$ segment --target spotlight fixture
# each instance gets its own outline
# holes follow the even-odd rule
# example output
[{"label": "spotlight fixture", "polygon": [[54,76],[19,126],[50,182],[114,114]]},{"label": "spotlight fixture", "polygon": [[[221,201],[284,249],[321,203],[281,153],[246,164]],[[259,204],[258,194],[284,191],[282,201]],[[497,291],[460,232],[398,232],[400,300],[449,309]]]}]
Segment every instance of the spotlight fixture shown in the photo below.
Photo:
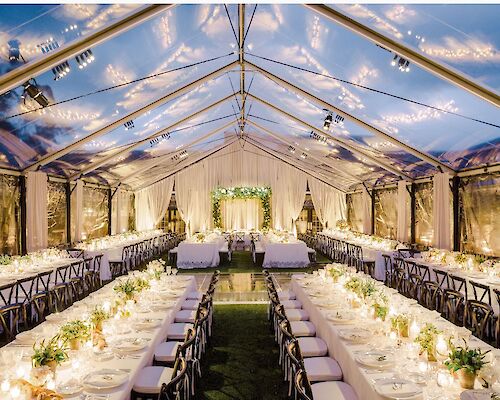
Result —
[{"label": "spotlight fixture", "polygon": [[293,146],[289,145],[291,146],[288,146],[288,151],[293,154],[294,154],[296,150]]},{"label": "spotlight fixture", "polygon": [[131,121],[127,121],[124,123],[125,129],[125,130],[129,130],[135,128],[135,126],[133,120],[129,120]]},{"label": "spotlight fixture", "polygon": [[78,54],[75,58],[76,62],[78,63],[79,69],[82,69],[86,67],[95,60],[95,57],[92,52],[90,48],[79,55]]},{"label": "spotlight fixture", "polygon": [[306,159],[307,158],[307,154],[306,153],[303,153],[299,156],[303,159]]},{"label": "spotlight fixture", "polygon": [[187,151],[185,150],[184,150],[170,158],[173,160],[171,161],[178,161],[185,158],[189,155]]},{"label": "spotlight fixture", "polygon": [[339,124],[343,122],[344,121],[344,117],[340,115],[336,115],[334,121],[335,123]]},{"label": "spotlight fixture", "polygon": [[315,140],[319,142],[326,143],[328,139],[324,136],[317,133],[313,131],[310,132],[310,137]]},{"label": "spotlight fixture", "polygon": [[392,60],[391,62],[391,66],[395,67],[397,64],[399,71],[404,72],[409,72],[410,70],[410,61],[404,58],[399,56],[396,54]]},{"label": "spotlight fixture", "polygon": [[165,133],[160,136],[154,138],[150,140],[150,144],[152,148],[155,145],[159,144],[159,143],[169,139],[170,137],[170,133],[166,132],[168,133]]},{"label": "spotlight fixture", "polygon": [[331,112],[329,112],[325,118],[323,128],[325,130],[329,130],[330,128],[330,126],[333,120],[333,116]]},{"label": "spotlight fixture", "polygon": [[30,79],[23,84],[23,92],[21,96],[25,101],[27,95],[34,100],[40,105],[44,107],[48,106],[49,102],[46,97],[38,87],[34,79]]},{"label": "spotlight fixture", "polygon": [[8,41],[9,51],[9,62],[13,62],[17,61],[24,60],[21,55],[20,50],[20,42],[16,39]]},{"label": "spotlight fixture", "polygon": [[44,54],[48,53],[60,47],[57,41],[50,37],[48,40],[36,46],[41,50],[41,52]]},{"label": "spotlight fixture", "polygon": [[54,80],[57,81],[62,78],[66,76],[71,70],[70,66],[67,60],[61,64],[51,69],[54,75]]}]

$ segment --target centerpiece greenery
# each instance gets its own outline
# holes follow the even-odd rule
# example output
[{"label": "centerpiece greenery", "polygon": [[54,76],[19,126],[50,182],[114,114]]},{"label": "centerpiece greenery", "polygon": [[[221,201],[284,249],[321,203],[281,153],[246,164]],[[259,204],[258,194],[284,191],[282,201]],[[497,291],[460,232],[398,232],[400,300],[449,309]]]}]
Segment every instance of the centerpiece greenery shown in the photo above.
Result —
[{"label": "centerpiece greenery", "polygon": [[121,294],[125,299],[126,300],[135,300],[135,296],[138,291],[135,281],[129,278],[129,279],[124,280],[116,284],[113,289],[116,293]]},{"label": "centerpiece greenery", "polygon": [[483,359],[490,350],[484,352],[480,349],[470,349],[467,345],[466,341],[464,339],[464,346],[452,346],[451,350],[448,356],[450,358],[445,361],[445,365],[450,371],[458,376],[461,387],[465,389],[473,389],[475,380],[478,373],[488,362]]},{"label": "centerpiece greenery", "polygon": [[10,265],[12,261],[12,258],[8,255],[0,255],[0,265]]},{"label": "centerpiece greenery", "polygon": [[437,336],[443,332],[438,330],[436,326],[428,322],[421,330],[419,334],[415,340],[420,346],[420,354],[426,352],[428,361],[432,362],[437,361],[436,354],[436,350]]},{"label": "centerpiece greenery", "polygon": [[217,188],[211,192],[212,204],[212,211],[214,224],[215,228],[222,228],[222,222],[220,205],[221,200],[230,199],[239,199],[258,198],[261,200],[263,211],[263,223],[262,228],[269,228],[271,224],[271,202],[270,200],[272,192],[270,187],[235,187],[231,188]]},{"label": "centerpiece greenery", "polygon": [[68,359],[67,350],[65,343],[66,343],[58,334],[46,342],[42,340],[37,347],[36,342],[33,347],[34,352],[32,356],[32,364],[34,368],[45,366],[48,366],[52,372],[55,372],[57,366]]},{"label": "centerpiece greenery", "polygon": [[134,282],[134,286],[135,286],[137,292],[140,292],[145,289],[149,289],[151,287],[150,284],[149,280],[146,279],[141,277],[137,277]]},{"label": "centerpiece greenery", "polygon": [[387,297],[384,293],[380,292],[377,292],[375,296],[373,296],[372,302],[372,306],[374,314],[375,315],[373,315],[375,319],[380,318],[384,322],[389,311],[389,305],[388,307],[389,302]]},{"label": "centerpiece greenery", "polygon": [[201,243],[205,242],[206,237],[205,234],[201,233],[196,233],[194,236],[195,241],[199,243]]},{"label": "centerpiece greenery", "polygon": [[109,313],[105,311],[102,307],[98,306],[94,308],[94,309],[90,315],[90,321],[94,330],[101,331],[102,331],[102,323],[110,317]]},{"label": "centerpiece greenery", "polygon": [[90,329],[87,324],[80,320],[75,320],[67,323],[63,325],[60,329],[60,336],[69,342],[70,350],[79,350],[81,343],[89,339],[90,337]]},{"label": "centerpiece greenery", "polygon": [[393,330],[398,333],[398,336],[403,337],[409,337],[409,318],[407,314],[399,314],[391,318],[391,322],[392,330]]},{"label": "centerpiece greenery", "polygon": [[340,230],[349,230],[349,225],[346,220],[340,219],[342,220],[337,220],[336,224],[336,228]]},{"label": "centerpiece greenery", "polygon": [[333,281],[336,282],[338,281],[340,277],[344,276],[346,273],[346,267],[341,264],[331,264],[326,266],[326,273],[331,277],[332,277]]}]

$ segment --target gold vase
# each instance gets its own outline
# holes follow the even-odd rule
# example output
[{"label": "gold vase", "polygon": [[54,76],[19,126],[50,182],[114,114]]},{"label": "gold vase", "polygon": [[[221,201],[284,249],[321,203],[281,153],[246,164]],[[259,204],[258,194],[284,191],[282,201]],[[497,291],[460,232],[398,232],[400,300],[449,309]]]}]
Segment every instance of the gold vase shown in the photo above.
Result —
[{"label": "gold vase", "polygon": [[433,348],[429,349],[426,350],[427,358],[428,362],[435,362],[437,361],[436,352],[436,350],[434,346]]},{"label": "gold vase", "polygon": [[476,377],[477,373],[469,371],[465,369],[461,369],[455,372],[458,377],[459,381],[461,387],[465,389],[473,389],[474,387]]},{"label": "gold vase", "polygon": [[74,351],[80,350],[81,344],[81,342],[79,338],[77,338],[69,340],[69,346],[71,350],[76,350]]},{"label": "gold vase", "polygon": [[57,366],[57,362],[54,360],[47,362],[45,365],[49,367],[53,374],[55,374]]}]

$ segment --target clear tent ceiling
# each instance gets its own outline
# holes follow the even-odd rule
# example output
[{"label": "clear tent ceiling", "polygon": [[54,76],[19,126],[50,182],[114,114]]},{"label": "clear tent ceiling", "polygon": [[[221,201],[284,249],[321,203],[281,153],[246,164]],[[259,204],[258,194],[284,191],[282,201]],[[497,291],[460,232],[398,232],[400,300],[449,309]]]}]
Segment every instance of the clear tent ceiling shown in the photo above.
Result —
[{"label": "clear tent ceiling", "polygon": [[[81,176],[107,184],[125,183],[135,188],[187,166],[233,140],[248,141],[321,176],[345,191],[363,182],[371,185],[403,178],[413,179],[435,173],[436,167],[408,151],[407,145],[456,170],[500,162],[499,108],[412,63],[400,70],[390,64],[395,54],[301,5],[246,5],[244,20],[245,93],[244,130],[239,129],[241,68],[238,62],[238,5],[205,5],[173,6],[142,23],[89,49],[84,66],[81,58],[68,59],[69,72],[58,79],[53,69],[32,78],[51,104],[43,109],[19,87],[0,95],[0,167],[21,171],[57,152],[57,158],[41,164],[42,171],[73,180]],[[335,5],[331,7],[438,62],[451,67],[496,91],[500,88],[500,29],[494,17],[500,10],[497,5]],[[44,57],[64,46],[81,40],[147,5],[0,5],[0,76]],[[390,141],[348,118],[333,122],[329,130],[322,133],[324,120],[331,110],[297,91],[252,69],[252,64],[352,115],[399,142]],[[108,125],[169,94],[167,100],[119,126],[96,135]],[[202,81],[187,91],[182,88],[198,80]],[[229,65],[209,79],[203,77]],[[83,139],[82,144],[65,150]]]}]

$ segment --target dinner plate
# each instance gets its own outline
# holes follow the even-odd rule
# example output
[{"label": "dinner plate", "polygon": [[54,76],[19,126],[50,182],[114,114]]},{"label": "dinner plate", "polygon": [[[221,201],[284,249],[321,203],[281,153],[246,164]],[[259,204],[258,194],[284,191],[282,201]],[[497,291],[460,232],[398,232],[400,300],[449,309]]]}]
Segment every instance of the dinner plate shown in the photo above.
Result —
[{"label": "dinner plate", "polygon": [[423,391],[422,387],[409,380],[405,379],[393,378],[382,378],[375,380],[373,385],[376,392],[382,396],[389,399],[413,399],[416,397],[421,395]]},{"label": "dinner plate", "polygon": [[121,385],[127,381],[129,374],[125,371],[118,369],[104,369],[97,371],[93,372],[85,376],[82,382],[84,386],[96,390],[101,390],[113,388],[117,387]]},{"label": "dinner plate", "polygon": [[114,353],[108,348],[106,348],[102,350],[94,350],[93,353],[93,357],[96,361],[101,362],[108,361],[114,358]]},{"label": "dinner plate", "polygon": [[145,348],[148,344],[148,340],[147,340],[143,338],[124,338],[126,339],[121,340],[118,344],[114,346],[114,349],[119,352],[133,352],[141,350]]},{"label": "dinner plate", "polygon": [[147,319],[136,323],[133,325],[134,329],[139,330],[146,330],[155,328],[159,326],[160,324],[159,320],[154,319]]},{"label": "dinner plate", "polygon": [[347,329],[343,329],[339,330],[339,336],[343,339],[350,342],[357,343],[362,343],[367,341],[371,338],[373,334],[369,331],[365,329],[361,328],[351,328]]},{"label": "dinner plate", "polygon": [[375,350],[373,351],[369,351],[358,355],[356,358],[359,363],[365,366],[372,368],[387,368],[392,367],[395,363],[394,355],[392,353],[385,351],[379,351]]},{"label": "dinner plate", "polygon": [[59,384],[56,389],[57,393],[58,393],[64,397],[68,396],[72,396],[77,394],[81,392],[83,390],[83,386],[77,381],[73,379],[69,380],[69,381]]},{"label": "dinner plate", "polygon": [[16,335],[15,342],[19,344],[32,344],[37,340],[37,336],[34,332],[30,331],[26,331],[20,333]]},{"label": "dinner plate", "polygon": [[469,389],[471,390],[466,390],[461,393],[460,396],[460,400],[491,400],[492,398],[492,394],[491,390],[485,389]]},{"label": "dinner plate", "polygon": [[328,314],[327,319],[335,324],[349,324],[354,323],[356,319],[356,315],[352,312],[348,311],[340,311],[340,310],[333,313]]}]

